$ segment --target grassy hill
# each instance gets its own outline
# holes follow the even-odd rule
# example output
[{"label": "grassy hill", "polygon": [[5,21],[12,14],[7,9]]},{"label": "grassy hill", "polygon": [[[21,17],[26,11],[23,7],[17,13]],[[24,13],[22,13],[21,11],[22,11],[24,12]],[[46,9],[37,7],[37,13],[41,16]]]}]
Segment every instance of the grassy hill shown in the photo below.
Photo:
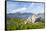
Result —
[{"label": "grassy hill", "polygon": [[46,27],[45,26],[45,24],[40,21],[39,23],[32,23],[28,24],[30,23],[24,24],[24,21],[28,18],[7,18],[6,25],[7,25],[6,29],[9,30],[19,30],[30,29],[38,29]]}]

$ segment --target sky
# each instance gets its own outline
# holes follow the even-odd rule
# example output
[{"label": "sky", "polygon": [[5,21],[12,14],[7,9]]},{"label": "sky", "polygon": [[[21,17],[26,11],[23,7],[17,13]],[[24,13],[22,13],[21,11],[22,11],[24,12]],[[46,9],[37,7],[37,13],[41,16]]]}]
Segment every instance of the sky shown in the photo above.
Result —
[{"label": "sky", "polygon": [[37,1],[41,2],[42,1],[43,2],[45,0],[9,0],[12,1]]},{"label": "sky", "polygon": [[40,13],[44,13],[44,3],[39,3],[27,2],[13,2],[10,0],[8,0],[7,3],[7,13],[18,13],[16,12],[25,13],[33,13],[37,14]]}]

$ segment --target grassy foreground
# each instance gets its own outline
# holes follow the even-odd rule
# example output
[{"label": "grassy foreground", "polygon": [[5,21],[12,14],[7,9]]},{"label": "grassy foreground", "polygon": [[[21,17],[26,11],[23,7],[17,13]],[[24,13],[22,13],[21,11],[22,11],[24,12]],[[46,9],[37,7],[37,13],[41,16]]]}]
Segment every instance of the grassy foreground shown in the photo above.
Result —
[{"label": "grassy foreground", "polygon": [[6,29],[9,30],[19,30],[30,29],[38,29],[46,27],[45,26],[45,24],[40,22],[38,23],[34,23],[28,24],[24,24],[24,21],[28,18],[7,18],[7,24],[5,25],[7,25]]}]

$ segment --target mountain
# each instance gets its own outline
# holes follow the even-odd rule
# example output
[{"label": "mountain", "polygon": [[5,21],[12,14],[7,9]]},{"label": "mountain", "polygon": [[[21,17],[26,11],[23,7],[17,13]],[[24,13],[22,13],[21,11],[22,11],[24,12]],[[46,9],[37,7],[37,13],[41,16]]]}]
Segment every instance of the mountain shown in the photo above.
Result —
[{"label": "mountain", "polygon": [[44,18],[45,14],[43,13],[38,13],[37,16],[38,17]]},{"label": "mountain", "polygon": [[7,17],[12,18],[25,18],[32,17],[32,15],[34,15],[38,17],[36,18],[42,17],[40,18],[44,18],[45,14],[43,13],[34,14],[32,13],[22,13],[18,12],[16,13],[11,13],[7,14]]},{"label": "mountain", "polygon": [[28,17],[33,15],[33,13],[20,13],[16,12],[18,13],[11,13],[7,14],[7,17],[12,18],[28,18]]}]

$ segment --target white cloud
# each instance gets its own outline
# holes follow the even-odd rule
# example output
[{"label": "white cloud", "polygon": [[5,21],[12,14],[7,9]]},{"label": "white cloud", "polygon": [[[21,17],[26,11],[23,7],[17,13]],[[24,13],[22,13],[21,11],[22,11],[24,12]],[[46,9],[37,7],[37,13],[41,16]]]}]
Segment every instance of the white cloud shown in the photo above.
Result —
[{"label": "white cloud", "polygon": [[26,8],[27,7],[23,7],[21,8],[15,9],[7,13],[17,13],[15,12],[26,13],[24,12],[29,13],[35,13],[35,14],[39,13],[43,13],[44,11],[44,9],[39,9],[38,11],[33,9],[29,7],[28,9],[28,7]]},{"label": "white cloud", "polygon": [[24,7],[22,8],[20,8],[14,11],[18,12],[22,12],[26,10],[28,8]]},{"label": "white cloud", "polygon": [[22,12],[26,10],[28,8],[24,7],[23,8],[15,9],[8,13],[11,13]]}]

